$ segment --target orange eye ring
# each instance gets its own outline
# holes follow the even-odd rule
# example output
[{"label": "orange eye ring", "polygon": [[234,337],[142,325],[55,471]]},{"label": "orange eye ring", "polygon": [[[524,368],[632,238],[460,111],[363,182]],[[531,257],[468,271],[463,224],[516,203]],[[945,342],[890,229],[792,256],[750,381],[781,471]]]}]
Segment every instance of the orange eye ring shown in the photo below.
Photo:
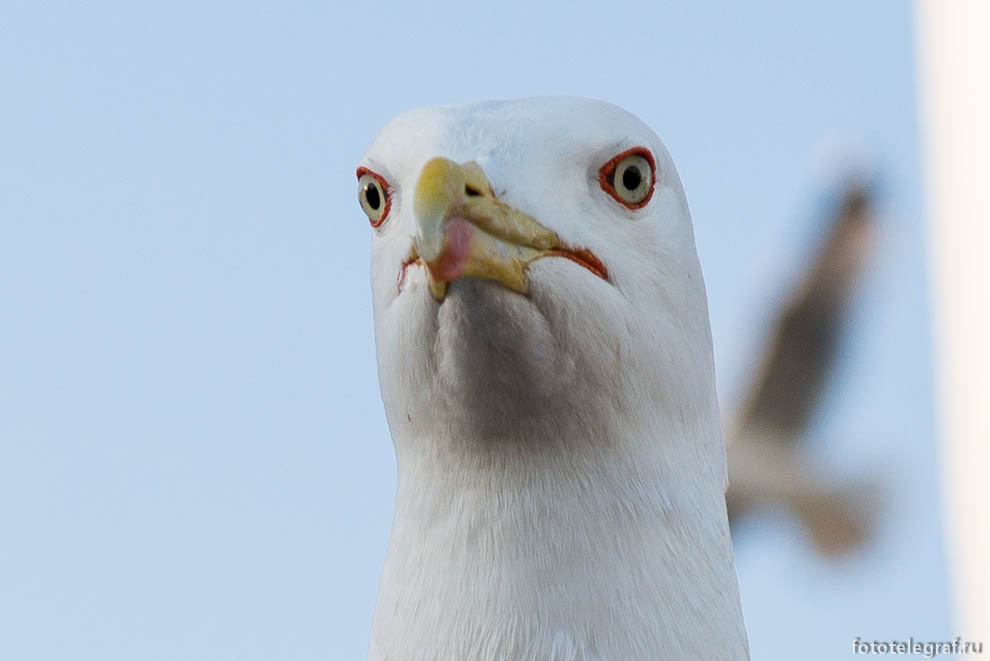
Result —
[{"label": "orange eye ring", "polygon": [[[613,157],[599,170],[599,181],[601,188],[622,205],[633,210],[646,206],[652,197],[656,181],[656,162],[651,152],[643,147],[633,147]],[[648,181],[642,172],[643,168],[648,169]],[[617,182],[617,171],[620,177]]]},{"label": "orange eye ring", "polygon": [[360,203],[369,220],[372,227],[376,228],[382,225],[387,218],[391,205],[391,190],[386,180],[382,176],[368,168],[362,166],[356,170],[359,186],[358,194]]}]

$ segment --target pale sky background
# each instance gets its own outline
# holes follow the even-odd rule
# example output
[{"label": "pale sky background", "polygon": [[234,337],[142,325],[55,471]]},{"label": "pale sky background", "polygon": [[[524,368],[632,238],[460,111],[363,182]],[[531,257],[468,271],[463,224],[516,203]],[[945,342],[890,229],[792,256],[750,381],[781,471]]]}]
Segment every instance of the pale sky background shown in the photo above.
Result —
[{"label": "pale sky background", "polygon": [[606,99],[632,110],[657,130],[675,157],[690,201],[709,290],[723,407],[731,412],[776,299],[815,242],[836,154],[861,153],[876,164],[883,184],[882,227],[876,258],[859,299],[827,406],[815,426],[814,451],[838,477],[880,472],[888,485],[887,511],[874,544],[849,562],[821,562],[793,521],[768,514],[750,518],[738,537],[737,562],[754,659],[828,661],[852,656],[852,639],[951,639],[936,482],[911,12],[903,1],[620,3],[235,3],[6,2],[0,13],[0,659],[345,660],[363,658],[391,518],[395,466],[377,384],[369,284],[370,230],[356,200],[355,165],[379,127],[396,113],[420,105],[542,94],[572,94]]}]

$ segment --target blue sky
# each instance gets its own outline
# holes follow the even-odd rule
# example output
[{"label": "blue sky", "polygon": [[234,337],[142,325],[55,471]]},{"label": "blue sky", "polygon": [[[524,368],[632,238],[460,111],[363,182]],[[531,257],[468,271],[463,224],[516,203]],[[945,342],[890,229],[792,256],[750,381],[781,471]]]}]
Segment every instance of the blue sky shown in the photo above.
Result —
[{"label": "blue sky", "polygon": [[0,657],[22,659],[354,659],[363,657],[390,522],[395,466],[377,386],[369,286],[369,228],[356,200],[354,166],[379,127],[396,113],[419,105],[544,94],[594,96],[625,106],[656,128],[674,156],[689,198],[708,285],[723,406],[731,411],[777,298],[813,244],[829,191],[823,177],[836,153],[869,153],[883,180],[882,226],[875,260],[860,297],[826,408],[816,423],[812,450],[837,477],[881,473],[889,490],[880,531],[868,551],[846,563],[822,563],[787,517],[756,516],[741,530],[737,559],[754,659],[832,659],[851,655],[853,639],[950,637],[935,474],[912,31],[908,2],[763,2],[743,3],[280,3],[6,3],[0,27],[0,580]]}]

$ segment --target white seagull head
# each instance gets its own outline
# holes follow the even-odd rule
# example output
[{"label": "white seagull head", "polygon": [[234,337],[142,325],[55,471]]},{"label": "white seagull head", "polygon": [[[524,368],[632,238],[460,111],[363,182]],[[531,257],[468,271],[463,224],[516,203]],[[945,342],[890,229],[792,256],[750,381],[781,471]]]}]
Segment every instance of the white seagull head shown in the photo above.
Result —
[{"label": "white seagull head", "polygon": [[644,397],[672,415],[683,416],[712,404],[711,344],[706,299],[685,196],[672,159],[658,136],[634,115],[604,102],[572,98],[536,98],[414,110],[392,120],[377,136],[358,167],[360,201],[371,222],[373,238],[372,279],[377,341],[383,396],[394,438],[425,433],[442,426],[461,438],[522,437],[565,418],[590,422],[625,413],[635,420]]}]

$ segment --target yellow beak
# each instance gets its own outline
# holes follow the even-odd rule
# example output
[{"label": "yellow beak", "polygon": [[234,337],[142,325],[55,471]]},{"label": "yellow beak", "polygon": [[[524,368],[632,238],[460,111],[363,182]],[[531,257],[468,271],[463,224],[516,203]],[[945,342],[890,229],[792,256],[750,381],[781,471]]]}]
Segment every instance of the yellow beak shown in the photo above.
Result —
[{"label": "yellow beak", "polygon": [[445,296],[448,282],[460,277],[478,277],[497,281],[522,294],[528,293],[528,281],[524,270],[531,261],[550,254],[561,254],[567,252],[557,235],[526,214],[496,199],[481,167],[473,161],[461,164],[442,158],[433,158],[423,167],[415,189],[414,208],[417,226],[414,249],[426,268],[430,289],[436,299],[442,301]]}]

